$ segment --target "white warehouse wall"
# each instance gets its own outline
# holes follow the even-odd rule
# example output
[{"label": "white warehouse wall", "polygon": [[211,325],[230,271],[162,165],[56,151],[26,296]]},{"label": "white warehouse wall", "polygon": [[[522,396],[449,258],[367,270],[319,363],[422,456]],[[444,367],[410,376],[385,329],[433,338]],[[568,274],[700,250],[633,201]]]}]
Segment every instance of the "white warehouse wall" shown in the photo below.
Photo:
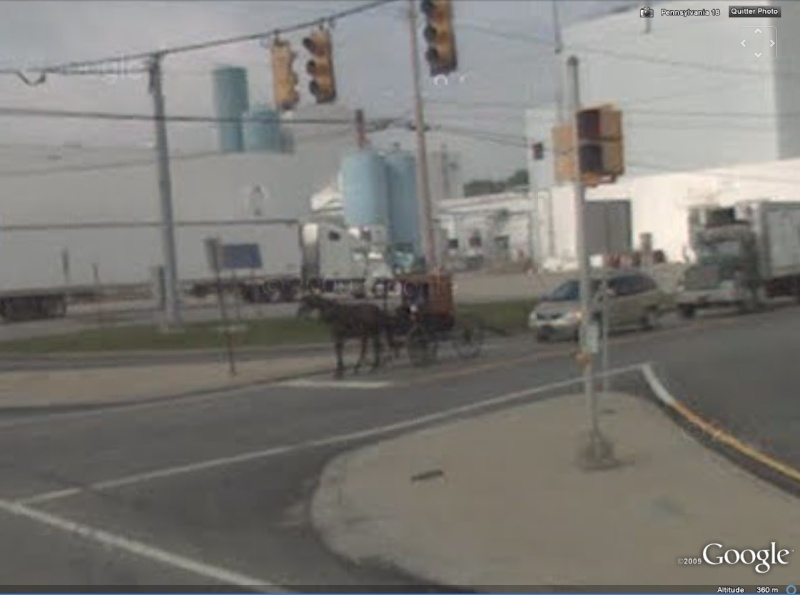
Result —
[{"label": "white warehouse wall", "polygon": [[[616,199],[631,199],[634,240],[637,244],[641,233],[652,233],[654,247],[665,251],[670,261],[682,260],[688,247],[688,208],[693,205],[708,204],[730,205],[739,201],[762,199],[781,201],[800,201],[800,159],[742,165],[687,173],[665,174],[622,179],[615,185],[600,186],[587,191],[587,200]],[[562,260],[571,261],[575,259],[575,214],[572,188],[567,187],[554,188],[555,221],[557,254]]]},{"label": "white warehouse wall", "polygon": [[[82,151],[61,151],[62,157],[58,162],[42,164],[43,156],[26,155],[27,166],[0,159],[0,225],[124,222],[154,221],[161,217],[156,165],[151,153],[141,152],[134,158],[129,151],[115,155],[110,151],[98,156]],[[311,212],[310,197],[335,178],[346,144],[341,148],[329,146],[316,149],[308,145],[295,155],[260,153],[200,156],[189,159],[171,159],[171,171],[174,211],[177,220],[225,220],[250,218],[248,199],[253,187],[260,186],[264,192],[263,218],[307,218]],[[31,174],[24,172],[36,169],[48,170]]]}]

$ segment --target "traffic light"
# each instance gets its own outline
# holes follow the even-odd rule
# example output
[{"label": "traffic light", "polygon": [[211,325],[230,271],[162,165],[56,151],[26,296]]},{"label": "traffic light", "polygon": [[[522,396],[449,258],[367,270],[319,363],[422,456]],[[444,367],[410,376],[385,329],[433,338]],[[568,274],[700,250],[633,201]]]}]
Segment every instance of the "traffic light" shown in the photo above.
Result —
[{"label": "traffic light", "polygon": [[610,106],[601,106],[579,110],[577,119],[579,146],[579,160],[581,172],[584,178],[596,183],[609,177],[612,181],[624,173],[624,158],[622,124],[621,112]]},{"label": "traffic light", "polygon": [[293,64],[296,55],[287,41],[275,40],[271,48],[271,57],[273,80],[274,104],[279,111],[287,111],[292,109],[298,104],[300,97],[296,87],[298,83],[298,77],[294,71]]},{"label": "traffic light", "polygon": [[447,75],[457,69],[457,55],[452,21],[453,11],[451,0],[422,0],[421,9],[426,18],[426,25],[424,31],[424,37],[428,45],[425,55],[430,67],[430,75],[434,77],[440,75]]},{"label": "traffic light", "polygon": [[333,50],[330,30],[321,28],[311,32],[303,41],[304,47],[308,50],[312,57],[306,64],[306,70],[311,78],[309,86],[310,93],[315,97],[318,104],[333,103],[336,99],[337,94],[333,63]]}]

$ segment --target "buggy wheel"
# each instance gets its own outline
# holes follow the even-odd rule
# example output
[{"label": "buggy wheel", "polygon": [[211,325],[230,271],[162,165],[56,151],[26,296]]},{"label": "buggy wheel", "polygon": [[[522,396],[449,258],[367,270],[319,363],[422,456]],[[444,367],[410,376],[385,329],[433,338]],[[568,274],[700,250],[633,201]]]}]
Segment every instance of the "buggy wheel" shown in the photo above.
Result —
[{"label": "buggy wheel", "polygon": [[482,350],[484,331],[482,323],[478,320],[456,320],[453,328],[450,334],[453,346],[458,355],[462,359],[470,359],[479,356]]},{"label": "buggy wheel", "polygon": [[409,332],[406,339],[409,358],[413,366],[427,366],[435,360],[437,352],[437,345],[436,338],[423,327],[419,325],[415,325]]}]

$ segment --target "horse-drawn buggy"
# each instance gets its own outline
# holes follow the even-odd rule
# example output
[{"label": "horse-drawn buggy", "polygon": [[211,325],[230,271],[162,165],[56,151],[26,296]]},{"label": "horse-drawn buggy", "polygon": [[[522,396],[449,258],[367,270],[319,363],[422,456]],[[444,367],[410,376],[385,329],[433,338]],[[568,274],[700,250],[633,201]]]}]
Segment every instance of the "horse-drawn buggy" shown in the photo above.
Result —
[{"label": "horse-drawn buggy", "polygon": [[466,316],[457,316],[454,300],[452,276],[444,273],[404,275],[394,282],[400,295],[401,304],[396,309],[392,318],[394,339],[403,341],[412,364],[419,366],[429,364],[436,360],[440,343],[449,341],[460,358],[465,359],[477,357],[481,352],[483,341],[483,327],[478,319]]},{"label": "horse-drawn buggy", "polygon": [[413,365],[424,366],[436,361],[441,343],[449,340],[460,358],[465,359],[477,357],[481,352],[483,341],[483,325],[474,317],[456,315],[451,275],[444,273],[402,275],[384,287],[382,306],[369,302],[345,303],[327,299],[312,293],[303,297],[298,315],[305,315],[314,310],[319,311],[321,320],[331,328],[337,359],[336,377],[344,375],[343,350],[345,340],[349,338],[361,339],[361,355],[353,371],[357,374],[364,361],[368,343],[372,340],[374,351],[373,370],[381,364],[381,336],[385,337],[389,348],[397,357],[404,346]]}]

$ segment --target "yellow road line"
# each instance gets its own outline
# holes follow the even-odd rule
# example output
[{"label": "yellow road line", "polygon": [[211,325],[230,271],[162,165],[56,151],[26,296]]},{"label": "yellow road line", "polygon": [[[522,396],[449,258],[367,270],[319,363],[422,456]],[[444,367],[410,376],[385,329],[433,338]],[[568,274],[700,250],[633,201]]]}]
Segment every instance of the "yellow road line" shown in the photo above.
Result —
[{"label": "yellow road line", "polygon": [[670,408],[681,416],[689,423],[704,432],[714,440],[726,445],[739,453],[800,484],[800,470],[780,461],[758,449],[745,443],[723,429],[717,424],[710,422],[699,415],[669,393],[654,373],[649,363],[642,368],[646,380],[661,401]]}]

